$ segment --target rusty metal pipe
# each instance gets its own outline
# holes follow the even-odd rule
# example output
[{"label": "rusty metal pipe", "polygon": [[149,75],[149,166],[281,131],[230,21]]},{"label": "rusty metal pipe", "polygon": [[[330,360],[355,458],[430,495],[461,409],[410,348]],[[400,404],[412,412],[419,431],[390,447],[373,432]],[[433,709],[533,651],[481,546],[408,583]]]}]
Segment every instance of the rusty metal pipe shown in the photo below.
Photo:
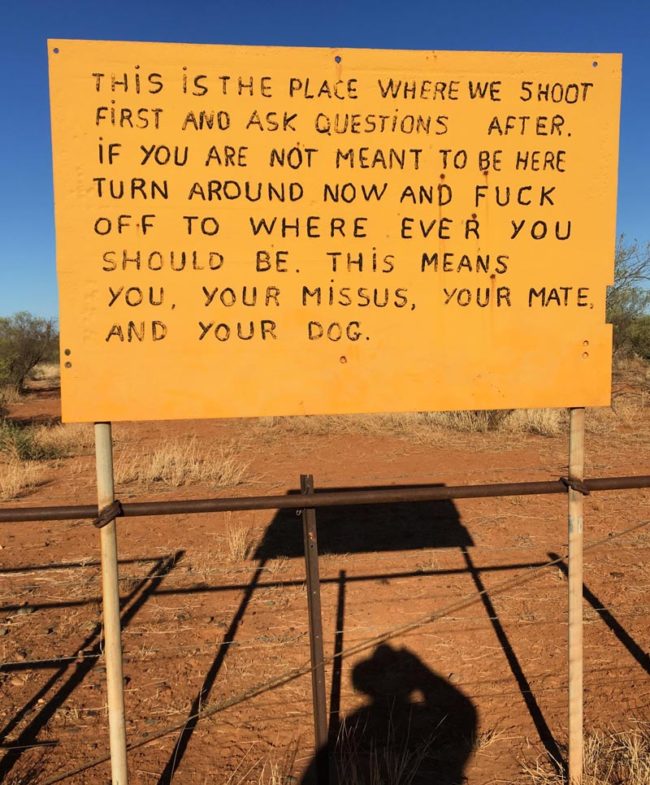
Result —
[{"label": "rusty metal pipe", "polygon": [[[568,492],[567,484],[559,479],[550,481],[450,486],[437,485],[375,490],[359,489],[341,491],[319,490],[308,496],[303,494],[247,497],[241,497],[126,503],[122,504],[123,516],[128,517],[271,509],[302,509],[307,506],[314,508],[355,505],[395,503],[531,495],[563,494]],[[97,518],[99,512],[96,505],[77,505],[71,506],[25,507],[0,509],[0,522],[54,521]],[[636,489],[650,487],[650,475],[594,478],[583,481],[585,489],[591,492]]]},{"label": "rusty metal pipe", "polygon": [[[324,660],[322,615],[317,536],[316,512],[313,508],[305,507],[302,511],[304,548],[305,556],[310,648],[310,660],[312,668],[312,700],[317,771],[316,776],[317,785],[328,785],[329,779],[327,762],[328,756],[323,754],[328,742],[328,730],[326,700],[326,682]],[[301,493],[310,495],[314,493],[313,475],[301,475]]]}]

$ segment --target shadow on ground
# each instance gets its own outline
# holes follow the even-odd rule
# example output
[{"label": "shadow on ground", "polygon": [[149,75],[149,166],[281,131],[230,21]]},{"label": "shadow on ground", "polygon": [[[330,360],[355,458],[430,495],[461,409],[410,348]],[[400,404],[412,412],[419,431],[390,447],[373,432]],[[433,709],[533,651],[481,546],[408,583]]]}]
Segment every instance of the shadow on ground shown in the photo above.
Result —
[{"label": "shadow on ground", "polygon": [[473,748],[478,724],[477,711],[470,699],[460,690],[430,669],[409,649],[383,644],[376,648],[372,655],[354,666],[351,676],[354,689],[368,697],[367,704],[341,721],[335,738],[330,741],[331,757],[327,749],[320,750],[308,768],[302,780],[303,785],[325,785],[329,782],[337,782],[341,785],[370,785],[381,782],[407,782],[413,785],[461,785],[465,781],[464,770]]},{"label": "shadow on ground", "polygon": [[[437,548],[468,547],[474,543],[462,523],[453,501],[438,501],[359,505],[317,509],[318,545],[320,554],[348,554]],[[305,556],[299,514],[294,510],[283,510],[276,514],[266,531],[254,555],[258,559]],[[367,491],[396,490],[413,486],[376,486],[362,489]],[[327,491],[352,491],[358,488],[327,488]],[[290,495],[301,492],[295,489]]]}]

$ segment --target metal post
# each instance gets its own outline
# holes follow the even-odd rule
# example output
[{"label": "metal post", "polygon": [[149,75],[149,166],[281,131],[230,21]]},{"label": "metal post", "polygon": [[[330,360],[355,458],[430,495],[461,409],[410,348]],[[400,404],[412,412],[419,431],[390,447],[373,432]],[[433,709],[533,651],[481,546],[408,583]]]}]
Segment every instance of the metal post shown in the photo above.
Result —
[{"label": "metal post", "polygon": [[[119,594],[116,527],[114,520],[100,529],[101,545],[104,644],[106,667],[112,781],[113,785],[128,785],[126,739]],[[111,423],[95,423],[95,436],[98,507],[101,510],[114,502],[113,458]]]},{"label": "metal post", "polygon": [[[306,566],[312,680],[313,710],[317,761],[321,762],[317,775],[319,785],[327,783],[326,767],[328,734],[326,706],[324,658],[318,554],[315,508],[304,508],[302,512],[304,543]],[[304,495],[314,493],[313,475],[301,475],[301,491]]]},{"label": "metal post", "polygon": [[[568,561],[569,569],[568,589],[569,593],[569,618],[568,637],[569,661],[569,785],[582,785],[583,775],[583,566],[583,495],[580,491],[569,488],[568,499],[569,557]],[[570,414],[569,459],[569,480],[583,481],[584,477],[584,408],[571,408]]]}]

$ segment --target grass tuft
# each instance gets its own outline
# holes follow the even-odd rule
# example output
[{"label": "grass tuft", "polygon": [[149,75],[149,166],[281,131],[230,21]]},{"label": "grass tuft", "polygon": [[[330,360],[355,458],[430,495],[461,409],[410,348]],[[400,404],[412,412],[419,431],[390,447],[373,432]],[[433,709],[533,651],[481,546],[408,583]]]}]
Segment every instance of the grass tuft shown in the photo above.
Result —
[{"label": "grass tuft", "polygon": [[94,442],[92,426],[83,424],[69,425],[56,424],[58,425],[22,426],[7,420],[0,420],[0,452],[5,453],[11,459],[17,461],[37,461],[54,459],[78,453],[80,449],[92,446]]},{"label": "grass tuft", "polygon": [[30,461],[45,460],[59,455],[58,451],[54,451],[38,443],[35,437],[35,429],[30,427],[24,427],[3,419],[0,423],[0,451],[8,456],[11,461]]},{"label": "grass tuft", "polygon": [[[650,724],[641,724],[636,728],[626,732],[598,731],[591,734],[585,740],[583,785],[648,785],[650,781]],[[548,763],[537,761],[533,766],[525,764],[522,767],[530,785],[567,785],[568,781],[566,774],[558,771]]]},{"label": "grass tuft", "polygon": [[230,562],[239,562],[247,559],[252,549],[253,544],[250,529],[244,526],[234,523],[229,519],[226,525],[225,541],[227,557]]},{"label": "grass tuft", "polygon": [[201,483],[216,487],[226,487],[241,484],[244,480],[249,464],[239,458],[239,451],[235,442],[229,442],[215,449],[202,454],[196,437],[187,440],[171,442],[154,450],[151,454],[131,452],[121,456],[115,463],[115,480],[117,484],[135,483],[143,485],[158,483],[170,487],[178,487],[197,483]]},{"label": "grass tuft", "polygon": [[335,749],[335,763],[339,781],[351,785],[410,785],[419,780],[423,772],[423,766],[437,741],[435,730],[429,736],[416,744],[398,743],[397,734],[391,723],[388,729],[388,737],[383,744],[376,743],[372,737],[364,742],[360,737],[359,729],[351,730],[344,720],[340,727]]},{"label": "grass tuft", "polygon": [[478,734],[474,740],[474,750],[479,753],[483,752],[494,744],[508,738],[504,729],[496,728],[490,728]]},{"label": "grass tuft", "polygon": [[14,385],[5,385],[0,387],[0,412],[7,406],[18,403],[21,398],[21,393]]},{"label": "grass tuft", "polygon": [[38,485],[42,477],[42,468],[35,462],[12,459],[5,463],[0,463],[0,501],[6,501],[15,499]]},{"label": "grass tuft", "polygon": [[224,785],[297,785],[298,780],[291,773],[294,767],[297,748],[296,744],[291,744],[280,757],[277,751],[266,760],[262,757],[255,759],[251,758],[252,748],[246,752],[233,772],[229,775]]},{"label": "grass tuft", "polygon": [[567,421],[565,411],[558,409],[544,408],[546,409],[518,409],[511,411],[503,421],[500,430],[513,433],[530,433],[543,436],[555,436],[561,433]]},{"label": "grass tuft", "polygon": [[313,436],[335,434],[360,433],[379,436],[390,435],[424,441],[448,431],[471,433],[504,432],[527,433],[546,436],[555,436],[560,432],[566,420],[564,413],[557,409],[525,409],[521,410],[476,410],[445,412],[394,413],[363,415],[306,416],[262,418],[259,427],[264,430],[281,430],[286,432]]},{"label": "grass tuft", "polygon": [[50,426],[44,425],[35,427],[33,435],[35,443],[46,453],[50,453],[52,457],[58,457],[76,455],[94,448],[94,430],[92,424],[82,423],[74,424],[58,424]]}]

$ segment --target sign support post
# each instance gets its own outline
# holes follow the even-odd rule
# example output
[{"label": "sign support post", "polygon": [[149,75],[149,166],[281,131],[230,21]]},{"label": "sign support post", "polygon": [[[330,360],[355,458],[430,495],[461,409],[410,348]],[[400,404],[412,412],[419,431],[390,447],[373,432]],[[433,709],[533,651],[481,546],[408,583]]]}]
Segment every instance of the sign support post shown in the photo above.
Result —
[{"label": "sign support post", "polygon": [[[116,524],[114,520],[100,529],[101,548],[104,642],[105,650],[112,781],[113,785],[128,785],[122,655]],[[113,457],[111,424],[107,422],[96,422],[95,428],[96,462],[98,506],[100,511],[114,501]]]},{"label": "sign support post", "polygon": [[[316,521],[315,508],[305,508],[302,513],[305,556],[309,622],[310,649],[312,672],[312,689],[315,735],[316,759],[319,763],[317,775],[318,785],[326,785],[328,777],[326,770],[328,734],[326,706],[322,621]],[[314,491],[313,475],[301,475],[301,493],[311,495]]]},{"label": "sign support post", "polygon": [[[582,607],[583,585],[583,493],[569,486],[568,499],[569,556],[568,560],[569,576],[568,582],[569,602],[568,644],[569,652],[569,785],[582,785],[583,775],[583,612]],[[585,408],[571,408],[570,414],[569,457],[569,483],[584,480],[584,428]]]}]

